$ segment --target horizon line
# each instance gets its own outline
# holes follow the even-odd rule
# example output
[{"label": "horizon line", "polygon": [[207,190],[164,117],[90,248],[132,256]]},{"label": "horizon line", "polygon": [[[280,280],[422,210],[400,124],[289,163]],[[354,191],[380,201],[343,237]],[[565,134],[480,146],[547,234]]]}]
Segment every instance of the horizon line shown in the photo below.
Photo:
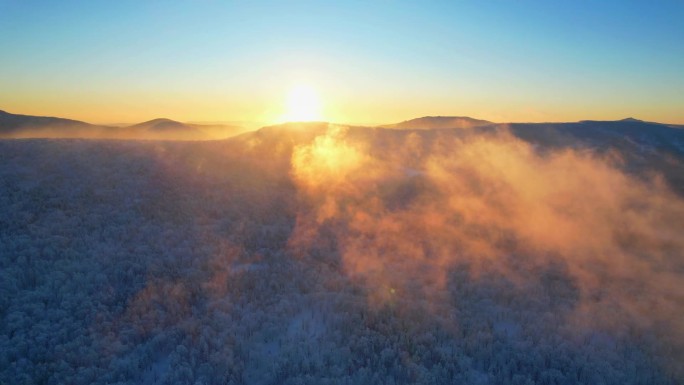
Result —
[{"label": "horizon line", "polygon": [[523,120],[501,121],[490,120],[485,118],[461,114],[447,115],[423,115],[407,119],[399,120],[395,120],[390,123],[347,121],[328,120],[276,121],[270,122],[263,120],[247,120],[243,119],[229,120],[174,119],[163,116],[159,116],[139,121],[93,121],[63,116],[45,115],[36,115],[22,112],[18,113],[0,109],[0,111],[8,114],[47,118],[51,118],[72,120],[94,125],[121,127],[149,122],[161,119],[165,119],[186,124],[208,125],[215,124],[231,125],[241,124],[262,127],[293,123],[323,123],[365,127],[377,127],[402,123],[418,119],[431,118],[458,118],[480,120],[495,124],[534,124],[577,123],[585,121],[602,121],[606,122],[629,121],[629,120],[668,125],[684,125],[684,121],[679,122],[657,121],[640,119],[632,116],[614,119],[607,119],[589,118],[573,120]]}]

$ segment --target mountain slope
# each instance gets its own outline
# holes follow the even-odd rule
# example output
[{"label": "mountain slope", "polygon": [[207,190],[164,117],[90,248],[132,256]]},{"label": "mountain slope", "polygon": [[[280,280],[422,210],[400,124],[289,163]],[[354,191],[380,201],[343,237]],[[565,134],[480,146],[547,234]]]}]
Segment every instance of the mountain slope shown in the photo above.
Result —
[{"label": "mountain slope", "polygon": [[203,133],[195,127],[176,121],[164,118],[159,118],[148,121],[123,128],[124,131],[133,137],[139,137],[147,139],[192,139],[203,136]]},{"label": "mountain slope", "polygon": [[8,113],[8,112],[0,110],[0,137],[17,133],[25,132],[42,133],[53,135],[66,134],[88,130],[101,130],[111,128],[109,127],[95,125],[80,121],[55,117],[34,116]]},{"label": "mountain slope", "polygon": [[457,128],[470,128],[489,125],[494,123],[485,120],[481,120],[468,117],[448,116],[428,116],[424,117],[413,119],[394,124],[380,126],[384,128],[407,129],[434,129]]},{"label": "mountain slope", "polygon": [[154,132],[174,131],[181,130],[193,131],[195,128],[180,122],[164,118],[155,119],[141,123],[129,126],[128,128],[134,130],[138,130]]},{"label": "mountain slope", "polygon": [[458,128],[424,129],[419,130],[335,125],[324,123],[289,123],[267,127],[235,137],[232,141],[236,150],[247,145],[255,158],[283,157],[288,158],[296,147],[309,144],[327,132],[335,132],[331,137],[344,137],[345,142],[358,144],[368,152],[389,157],[393,156],[393,152],[410,142],[409,138],[420,144],[413,147],[413,158],[429,155],[433,148],[455,140],[467,140],[476,137],[484,137],[505,132],[515,138],[533,145],[540,152],[571,150],[589,151],[599,156],[618,156],[624,163],[625,169],[632,174],[645,175],[654,172],[663,175],[674,189],[684,195],[684,129],[663,124],[632,120],[615,121],[583,121],[571,123],[494,123],[466,129]]},{"label": "mountain slope", "polygon": [[48,117],[14,114],[0,110],[0,138],[95,138],[118,139],[148,139],[171,140],[202,140],[223,139],[249,130],[241,125],[207,124],[188,124],[162,118],[124,127],[114,127],[92,124],[76,120],[53,117]]},{"label": "mountain slope", "polygon": [[[462,129],[405,130],[306,123],[276,125],[220,141],[0,140],[0,331],[0,383],[175,383],[236,384],[487,383],[684,384],[681,285],[684,275],[684,200],[649,175],[669,158],[681,161],[684,157],[659,150],[658,143],[679,138],[681,131],[640,122],[582,122],[559,124],[515,124]],[[633,165],[661,159],[643,174]],[[655,143],[655,152],[638,150],[647,143]]]},{"label": "mountain slope", "polygon": [[222,139],[244,132],[246,129],[238,125],[212,124],[194,124],[184,123],[164,118],[159,118],[148,121],[123,128],[128,135],[134,138],[177,140],[197,140]]}]

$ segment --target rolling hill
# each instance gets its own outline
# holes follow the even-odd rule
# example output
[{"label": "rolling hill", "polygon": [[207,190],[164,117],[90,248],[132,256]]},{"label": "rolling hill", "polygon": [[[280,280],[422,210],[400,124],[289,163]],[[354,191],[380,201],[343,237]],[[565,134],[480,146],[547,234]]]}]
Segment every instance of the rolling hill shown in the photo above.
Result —
[{"label": "rolling hill", "polygon": [[191,124],[179,122],[163,118],[156,119],[133,125],[118,127],[92,124],[76,120],[59,118],[13,114],[0,110],[0,138],[69,138],[134,139],[179,140],[204,140],[223,139],[248,130],[245,126],[237,125],[215,124]]},{"label": "rolling hill", "polygon": [[448,116],[427,116],[400,122],[402,123],[391,124],[380,126],[384,128],[407,129],[434,129],[457,128],[471,128],[490,125],[494,123],[485,120],[481,120],[468,117]]},{"label": "rolling hill", "polygon": [[0,138],[5,137],[28,136],[38,137],[43,136],[48,137],[52,137],[64,135],[82,135],[91,132],[102,132],[113,127],[99,126],[76,120],[53,117],[37,116],[14,114],[0,110]]}]

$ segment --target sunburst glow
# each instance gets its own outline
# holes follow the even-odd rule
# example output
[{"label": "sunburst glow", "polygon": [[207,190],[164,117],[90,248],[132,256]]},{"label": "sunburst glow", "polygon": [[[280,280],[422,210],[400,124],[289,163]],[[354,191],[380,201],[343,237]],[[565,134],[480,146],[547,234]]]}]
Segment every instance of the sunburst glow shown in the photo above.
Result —
[{"label": "sunburst glow", "polygon": [[315,89],[306,85],[298,85],[290,90],[287,97],[286,106],[286,111],[282,119],[284,121],[312,121],[323,120],[322,111],[322,107],[320,99]]}]

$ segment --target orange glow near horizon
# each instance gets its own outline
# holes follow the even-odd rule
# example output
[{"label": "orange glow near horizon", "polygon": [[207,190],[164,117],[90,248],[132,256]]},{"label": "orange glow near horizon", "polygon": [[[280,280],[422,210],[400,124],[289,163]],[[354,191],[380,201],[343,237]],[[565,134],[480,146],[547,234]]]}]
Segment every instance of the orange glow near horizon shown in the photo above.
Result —
[{"label": "orange glow near horizon", "polygon": [[0,109],[10,113],[40,116],[51,116],[79,120],[95,124],[134,124],[158,118],[166,118],[183,122],[240,122],[255,128],[292,121],[324,121],[340,124],[363,125],[376,125],[391,124],[424,116],[465,116],[501,123],[526,122],[569,122],[581,120],[617,120],[629,117],[663,123],[684,124],[681,113],[669,111],[667,105],[644,112],[638,113],[625,106],[603,105],[599,107],[578,108],[571,106],[559,106],[548,108],[536,103],[512,103],[508,105],[499,105],[472,98],[456,98],[448,102],[430,98],[402,98],[390,95],[372,95],[362,92],[354,96],[346,92],[335,93],[328,87],[314,87],[306,85],[297,85],[290,89],[270,90],[264,95],[248,94],[242,99],[223,94],[199,95],[152,94],[128,95],[126,99],[108,95],[61,95],[61,99],[48,93],[42,93],[40,98],[24,98],[20,95],[12,100],[0,100]]}]

